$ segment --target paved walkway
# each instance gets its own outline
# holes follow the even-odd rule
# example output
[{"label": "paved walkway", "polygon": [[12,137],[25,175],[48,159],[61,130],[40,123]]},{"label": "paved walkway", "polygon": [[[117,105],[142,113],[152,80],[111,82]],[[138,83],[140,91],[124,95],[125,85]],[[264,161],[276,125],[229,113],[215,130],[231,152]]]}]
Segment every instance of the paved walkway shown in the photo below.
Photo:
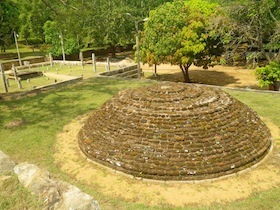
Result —
[{"label": "paved walkway", "polygon": [[79,77],[73,76],[65,75],[53,73],[42,73],[47,77],[48,77],[64,81],[74,79]]}]

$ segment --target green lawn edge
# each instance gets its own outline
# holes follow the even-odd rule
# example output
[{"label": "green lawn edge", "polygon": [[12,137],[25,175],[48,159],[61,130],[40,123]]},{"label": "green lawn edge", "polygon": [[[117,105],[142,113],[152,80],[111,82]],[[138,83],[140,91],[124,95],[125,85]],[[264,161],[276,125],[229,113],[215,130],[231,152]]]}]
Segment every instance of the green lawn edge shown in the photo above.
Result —
[{"label": "green lawn edge", "polygon": [[[147,205],[117,200],[101,194],[92,187],[83,185],[82,183],[69,177],[56,166],[54,164],[53,154],[56,135],[62,131],[63,126],[67,124],[73,119],[92,110],[96,110],[106,101],[119,91],[128,88],[134,88],[145,85],[151,85],[150,81],[125,80],[106,78],[91,78],[77,84],[65,87],[35,96],[11,101],[4,101],[0,102],[0,150],[11,156],[16,162],[22,162],[26,161],[37,165],[49,171],[56,177],[69,182],[77,186],[97,199],[103,209],[185,209],[265,209],[266,206],[269,209],[276,209],[279,205],[280,186],[264,192],[255,194],[249,198],[244,200],[223,204],[218,204],[206,207],[204,206],[190,206],[183,208],[173,208],[172,206],[164,205],[151,207]],[[280,95],[276,94],[232,91],[227,91],[227,92],[247,105],[257,112],[261,116],[269,119],[280,128],[280,118],[278,114],[280,107]],[[5,127],[9,122],[21,120],[23,124],[19,127],[9,128]]]}]

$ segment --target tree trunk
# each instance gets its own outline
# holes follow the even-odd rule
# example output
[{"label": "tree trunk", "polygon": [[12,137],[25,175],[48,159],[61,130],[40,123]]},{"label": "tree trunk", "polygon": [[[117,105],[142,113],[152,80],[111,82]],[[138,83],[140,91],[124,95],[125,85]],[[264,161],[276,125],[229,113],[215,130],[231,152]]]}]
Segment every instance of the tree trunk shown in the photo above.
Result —
[{"label": "tree trunk", "polygon": [[111,54],[112,58],[115,58],[116,56],[116,47],[115,46],[111,46]]},{"label": "tree trunk", "polygon": [[3,83],[5,92],[8,93],[8,88],[7,81],[5,77],[5,73],[4,68],[1,62],[0,65],[0,72],[2,76]]},{"label": "tree trunk", "polygon": [[263,23],[262,19],[263,19],[262,17],[261,8],[259,4],[258,5],[258,25],[259,23],[258,27],[257,42],[259,50],[260,53],[261,51],[261,54],[265,57],[268,62],[271,62],[271,59],[267,53],[265,52],[264,48],[263,44],[264,46],[263,39],[263,32],[262,21]]},{"label": "tree trunk", "polygon": [[184,78],[184,82],[189,83],[191,82],[189,75],[189,68],[191,65],[192,64],[188,64],[184,65],[180,64],[180,68],[183,74]]}]

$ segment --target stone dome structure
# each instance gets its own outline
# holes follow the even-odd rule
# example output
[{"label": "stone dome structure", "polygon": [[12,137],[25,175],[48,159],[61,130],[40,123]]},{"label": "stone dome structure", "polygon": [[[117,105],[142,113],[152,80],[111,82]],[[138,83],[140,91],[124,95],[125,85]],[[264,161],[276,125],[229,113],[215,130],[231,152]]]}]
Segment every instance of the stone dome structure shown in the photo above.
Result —
[{"label": "stone dome structure", "polygon": [[130,89],[122,91],[104,104],[101,109],[96,111],[90,116],[78,135],[80,148],[87,157],[97,162],[114,169],[138,177],[159,180],[198,180],[215,178],[237,172],[251,166],[261,160],[269,151],[271,144],[271,137],[268,129],[255,112],[245,105],[219,89],[191,84],[162,83],[135,89]]}]

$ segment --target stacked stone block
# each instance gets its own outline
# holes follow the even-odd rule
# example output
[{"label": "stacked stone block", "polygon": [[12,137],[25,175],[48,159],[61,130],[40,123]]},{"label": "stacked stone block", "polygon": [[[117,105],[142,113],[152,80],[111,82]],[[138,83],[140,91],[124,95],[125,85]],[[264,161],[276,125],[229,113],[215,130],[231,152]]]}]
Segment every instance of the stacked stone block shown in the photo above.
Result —
[{"label": "stacked stone block", "polygon": [[209,179],[237,172],[251,166],[263,158],[267,153],[271,145],[271,137],[268,129],[256,114],[250,108],[218,89],[191,84],[164,83],[137,89],[131,89],[120,92],[90,116],[79,133],[79,146],[86,156],[95,161],[119,171],[138,177],[160,180],[196,180]]}]

